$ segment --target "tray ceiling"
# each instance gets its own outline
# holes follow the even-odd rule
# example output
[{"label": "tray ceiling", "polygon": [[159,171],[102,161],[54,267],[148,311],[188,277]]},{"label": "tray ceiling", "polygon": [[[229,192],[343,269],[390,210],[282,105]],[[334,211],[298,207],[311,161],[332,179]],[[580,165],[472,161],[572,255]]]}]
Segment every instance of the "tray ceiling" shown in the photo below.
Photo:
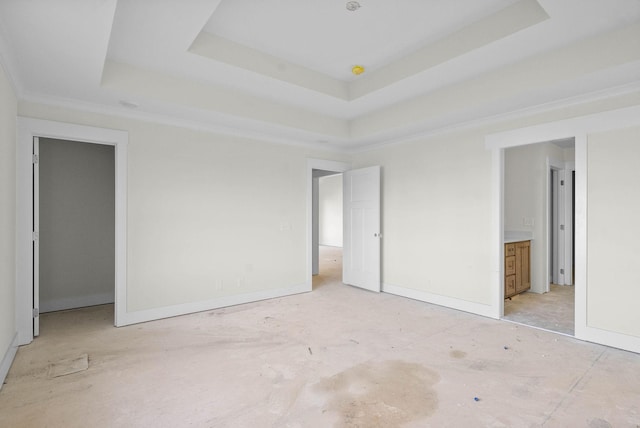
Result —
[{"label": "tray ceiling", "polygon": [[[21,99],[197,127],[274,141],[320,145],[338,149],[350,149],[404,139],[449,127],[600,91],[636,85],[640,79],[640,0],[465,0],[399,1],[361,0],[359,10],[347,11],[346,1],[244,0],[195,0],[182,2],[141,0],[29,1],[5,0],[0,3],[0,59],[12,77]],[[620,48],[610,55],[595,55],[591,50],[601,39]],[[540,61],[557,64],[557,70],[535,70]],[[351,66],[361,64],[367,70],[360,76],[351,75]]]}]

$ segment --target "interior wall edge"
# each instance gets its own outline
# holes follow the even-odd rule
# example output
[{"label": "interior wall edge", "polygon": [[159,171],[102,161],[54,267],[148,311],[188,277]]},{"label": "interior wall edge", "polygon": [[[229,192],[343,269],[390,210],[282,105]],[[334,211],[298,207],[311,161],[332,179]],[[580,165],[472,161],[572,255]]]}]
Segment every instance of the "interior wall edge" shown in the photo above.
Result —
[{"label": "interior wall edge", "polygon": [[0,390],[3,385],[7,375],[10,369],[17,352],[18,346],[18,333],[16,332],[13,339],[11,343],[5,352],[1,363],[0,364]]}]

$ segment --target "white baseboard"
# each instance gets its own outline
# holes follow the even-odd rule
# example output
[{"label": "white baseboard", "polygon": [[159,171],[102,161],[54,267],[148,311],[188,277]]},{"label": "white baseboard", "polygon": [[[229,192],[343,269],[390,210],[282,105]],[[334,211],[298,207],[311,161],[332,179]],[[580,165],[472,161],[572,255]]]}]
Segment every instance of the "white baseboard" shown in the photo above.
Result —
[{"label": "white baseboard", "polygon": [[132,312],[124,312],[118,316],[118,327],[128,325],[193,313],[253,302],[303,293],[310,291],[307,283],[286,288],[261,291],[250,293],[222,297],[206,301],[183,304]]},{"label": "white baseboard", "polygon": [[[382,291],[388,293],[458,310],[495,319],[499,319],[496,308],[490,305],[485,305],[440,295],[388,284],[383,284]],[[581,340],[603,345],[638,353],[640,353],[640,337],[632,336],[591,327],[578,328],[576,325],[576,331],[575,338]]]},{"label": "white baseboard", "polygon": [[11,343],[6,351],[5,350],[4,356],[0,365],[0,389],[1,389],[15,357],[18,347],[18,334],[16,333]]},{"label": "white baseboard", "polygon": [[106,293],[84,296],[57,299],[45,301],[46,300],[40,300],[40,305],[39,312],[41,313],[57,311],[83,307],[114,303],[114,292]]},{"label": "white baseboard", "polygon": [[381,286],[383,292],[442,306],[474,314],[492,318],[499,319],[496,308],[492,306],[463,300],[441,295],[393,285],[385,283]]},{"label": "white baseboard", "polygon": [[577,327],[575,337],[582,340],[629,351],[637,353],[640,353],[640,337],[631,336],[623,334],[600,329],[592,327],[584,327],[581,329]]}]

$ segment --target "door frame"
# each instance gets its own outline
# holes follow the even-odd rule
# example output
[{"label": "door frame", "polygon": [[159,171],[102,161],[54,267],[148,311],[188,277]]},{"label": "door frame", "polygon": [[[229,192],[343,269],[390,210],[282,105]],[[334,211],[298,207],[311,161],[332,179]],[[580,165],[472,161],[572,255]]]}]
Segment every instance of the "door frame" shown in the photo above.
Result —
[{"label": "door frame", "polygon": [[[547,202],[546,219],[547,239],[546,276],[547,280],[544,285],[544,292],[550,292],[550,283],[554,278],[558,280],[557,284],[564,285],[564,274],[560,273],[560,269],[563,269],[566,263],[564,259],[564,249],[566,244],[565,235],[560,229],[560,224],[565,224],[566,230],[566,223],[565,188],[559,182],[565,180],[564,162],[553,159],[547,158],[547,169],[546,182]],[[553,191],[551,188],[554,184],[550,176],[555,171],[558,179]],[[554,234],[557,241],[557,247],[554,252],[554,244],[553,240]],[[554,204],[551,198],[555,199],[557,206],[555,211],[553,210]],[[558,194],[554,197],[554,192]],[[551,263],[552,258],[555,263]]]},{"label": "door frame", "polygon": [[115,157],[115,296],[114,326],[124,325],[126,314],[126,283],[127,261],[126,257],[127,239],[126,233],[127,195],[127,158],[128,132],[123,131],[23,117],[17,117],[16,167],[16,191],[16,249],[17,253],[16,270],[16,320],[19,346],[30,343],[33,339],[33,276],[34,262],[32,248],[33,200],[32,151],[34,137],[52,138],[96,144],[114,145]]},{"label": "door frame", "polygon": [[574,259],[573,242],[575,230],[575,226],[573,216],[574,208],[573,172],[575,172],[575,161],[565,161],[564,172],[565,170],[564,178],[565,182],[564,191],[564,204],[565,230],[564,263],[565,267],[564,280],[564,285],[574,285],[574,271],[573,273]]},{"label": "door frame", "polygon": [[608,111],[491,134],[485,136],[485,147],[491,151],[492,161],[491,184],[492,190],[491,239],[489,246],[491,255],[492,311],[492,318],[501,319],[504,314],[504,155],[505,149],[540,142],[575,138],[575,223],[573,228],[575,236],[575,338],[637,352],[640,350],[640,339],[626,335],[594,328],[588,325],[587,310],[587,169],[587,148],[588,134],[640,125],[640,105]]},{"label": "door frame", "polygon": [[32,201],[33,205],[32,230],[33,235],[32,244],[33,264],[34,268],[32,269],[33,275],[32,286],[33,292],[32,296],[33,308],[39,308],[34,310],[33,319],[33,337],[39,336],[40,297],[40,240],[39,236],[40,232],[40,171],[39,164],[40,160],[39,141],[40,137],[36,136],[32,138],[32,152],[34,158],[32,162]]},{"label": "door frame", "polygon": [[313,189],[314,185],[313,170],[320,170],[329,171],[337,173],[343,173],[351,169],[351,164],[346,162],[307,158],[307,181],[306,185],[307,189],[307,199],[306,203],[307,209],[307,228],[306,251],[307,249],[306,278],[305,287],[306,291],[312,291],[313,261],[315,251],[313,251],[314,244],[313,233],[313,219],[314,203],[313,198],[314,194]]}]

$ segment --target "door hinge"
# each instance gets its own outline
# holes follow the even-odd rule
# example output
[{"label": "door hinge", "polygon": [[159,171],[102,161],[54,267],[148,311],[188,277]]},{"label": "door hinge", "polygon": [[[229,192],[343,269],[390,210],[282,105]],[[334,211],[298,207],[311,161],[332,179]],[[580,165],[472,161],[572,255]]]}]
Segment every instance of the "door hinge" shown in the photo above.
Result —
[{"label": "door hinge", "polygon": [[565,229],[565,225],[560,225],[560,230],[564,231]]},{"label": "door hinge", "polygon": [[39,155],[35,154],[32,154],[32,163],[34,164],[38,164],[39,162]]},{"label": "door hinge", "polygon": [[564,274],[564,269],[560,269],[560,274]]},{"label": "door hinge", "polygon": [[35,231],[33,231],[32,234],[32,239],[33,241],[37,241],[39,238],[39,232]]},{"label": "door hinge", "polygon": [[561,180],[560,183],[561,186],[564,186],[564,180]]},{"label": "door hinge", "polygon": [[33,313],[32,311],[33,317],[34,318],[39,317],[39,308],[33,308]]}]

